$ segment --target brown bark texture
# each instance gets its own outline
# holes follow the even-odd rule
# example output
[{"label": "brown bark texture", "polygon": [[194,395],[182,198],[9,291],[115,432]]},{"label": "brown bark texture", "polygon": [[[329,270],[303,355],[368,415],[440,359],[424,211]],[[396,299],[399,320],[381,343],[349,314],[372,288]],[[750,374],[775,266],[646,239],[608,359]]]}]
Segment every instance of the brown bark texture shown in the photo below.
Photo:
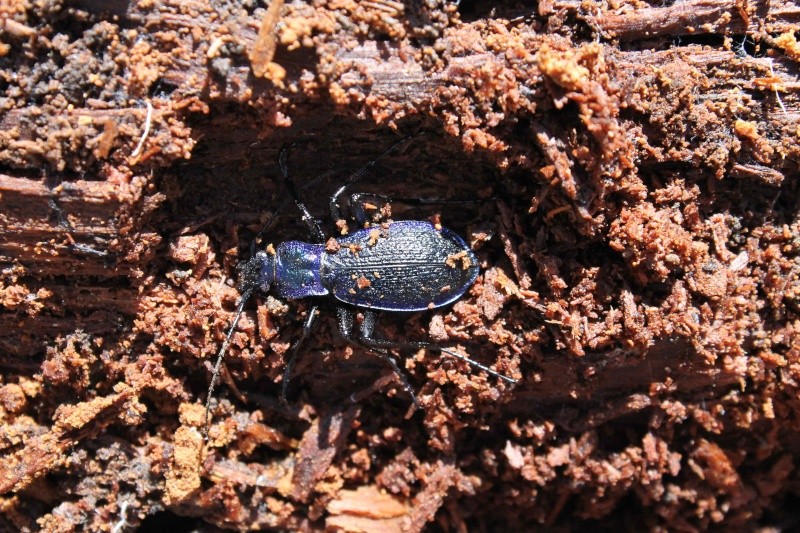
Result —
[{"label": "brown bark texture", "polygon": [[[238,529],[367,531],[583,529],[592,528],[689,530],[796,526],[800,479],[800,173],[800,7],[792,0],[460,2],[406,0],[206,1],[192,0],[0,0],[0,530],[119,531],[176,523]],[[250,256],[250,243],[269,216],[279,215],[257,246],[308,237],[285,191],[278,165],[280,147],[291,146],[287,167],[312,212],[323,220],[330,195],[354,172],[398,141],[422,131],[379,159],[353,190],[400,198],[443,199],[417,206],[391,202],[392,219],[433,219],[465,236],[482,266],[476,284],[454,305],[422,313],[382,315],[377,334],[392,341],[426,340],[462,353],[519,381],[514,386],[432,350],[395,354],[418,397],[418,410],[384,361],[340,339],[331,301],[327,300],[294,368],[287,405],[278,401],[289,348],[299,337],[311,304],[258,293],[246,306],[226,356],[205,442],[205,401],[213,363],[237,308],[237,264]]]}]

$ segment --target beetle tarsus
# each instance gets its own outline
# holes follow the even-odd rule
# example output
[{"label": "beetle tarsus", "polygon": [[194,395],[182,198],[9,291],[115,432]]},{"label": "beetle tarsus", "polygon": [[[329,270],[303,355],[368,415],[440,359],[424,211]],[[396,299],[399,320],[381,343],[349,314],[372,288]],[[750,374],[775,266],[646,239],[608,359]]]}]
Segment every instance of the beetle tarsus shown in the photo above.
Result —
[{"label": "beetle tarsus", "polygon": [[399,381],[400,384],[410,397],[414,405],[418,409],[422,408],[412,387],[408,381],[404,372],[400,369],[395,360],[386,350],[378,350],[360,342],[354,341],[363,348],[379,356],[388,364]]},{"label": "beetle tarsus", "polygon": [[474,367],[484,371],[496,378],[506,381],[507,383],[514,384],[518,383],[518,381],[492,369],[468,357],[447,349],[435,345],[424,343],[420,343],[422,348],[423,347],[434,350],[436,350],[463,361]]}]

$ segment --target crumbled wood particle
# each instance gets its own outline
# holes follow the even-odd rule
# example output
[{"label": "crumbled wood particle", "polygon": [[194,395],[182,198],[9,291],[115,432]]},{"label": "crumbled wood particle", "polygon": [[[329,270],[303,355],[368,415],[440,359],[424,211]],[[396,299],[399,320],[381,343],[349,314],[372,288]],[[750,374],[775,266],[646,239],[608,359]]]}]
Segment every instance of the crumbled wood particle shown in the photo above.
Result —
[{"label": "crumbled wood particle", "polygon": [[369,239],[367,245],[371,247],[375,246],[380,238],[383,236],[381,230],[377,229],[373,229],[369,231]]},{"label": "crumbled wood particle", "polygon": [[441,216],[439,213],[435,213],[435,214],[430,216],[429,219],[431,223],[436,231],[442,231]]},{"label": "crumbled wood particle", "polygon": [[195,427],[181,426],[176,431],[174,435],[174,443],[171,468],[167,471],[165,489],[165,498],[169,505],[174,505],[184,501],[193,496],[199,491],[201,485],[200,474],[203,440],[201,433]]},{"label": "crumbled wood particle", "polygon": [[800,42],[798,42],[795,36],[795,32],[790,31],[783,33],[774,39],[774,43],[778,46],[791,58],[796,62],[800,62]]},{"label": "crumbled wood particle", "polygon": [[329,238],[326,242],[325,248],[326,252],[330,253],[334,253],[338,252],[341,248],[341,244],[334,238]]},{"label": "crumbled wood particle", "polygon": [[465,270],[469,269],[472,265],[471,260],[467,251],[462,251],[454,254],[449,255],[445,260],[445,264],[451,268],[456,268],[460,266],[461,269]]},{"label": "crumbled wood particle", "polygon": [[408,505],[398,498],[384,492],[373,486],[363,486],[353,490],[341,490],[336,498],[328,504],[327,510],[333,514],[338,515],[344,514],[375,519],[394,518],[406,515],[409,511]]},{"label": "crumbled wood particle", "polygon": [[274,82],[280,82],[285,76],[285,70],[277,64],[271,63],[277,47],[276,30],[284,0],[273,0],[269,5],[260,24],[257,39],[249,51],[249,57],[253,74],[257,77],[264,77]]}]

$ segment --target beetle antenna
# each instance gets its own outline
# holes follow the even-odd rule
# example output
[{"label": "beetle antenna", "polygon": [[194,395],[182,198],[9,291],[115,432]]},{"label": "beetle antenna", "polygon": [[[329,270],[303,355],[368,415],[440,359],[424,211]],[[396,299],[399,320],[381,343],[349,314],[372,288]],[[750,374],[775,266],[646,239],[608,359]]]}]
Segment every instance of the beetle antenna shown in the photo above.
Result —
[{"label": "beetle antenna", "polygon": [[518,381],[494,370],[482,364],[456,352],[433,345],[430,346],[442,352],[467,363],[474,367],[484,371],[497,378],[505,381],[511,384],[516,384]]},{"label": "beetle antenna", "polygon": [[204,442],[208,440],[208,434],[210,422],[210,406],[213,395],[219,376],[224,356],[229,346],[233,333],[237,326],[246,304],[255,287],[249,287],[240,297],[236,313],[227,333],[223,343],[218,353],[207,395],[205,406],[205,425],[203,433]]}]

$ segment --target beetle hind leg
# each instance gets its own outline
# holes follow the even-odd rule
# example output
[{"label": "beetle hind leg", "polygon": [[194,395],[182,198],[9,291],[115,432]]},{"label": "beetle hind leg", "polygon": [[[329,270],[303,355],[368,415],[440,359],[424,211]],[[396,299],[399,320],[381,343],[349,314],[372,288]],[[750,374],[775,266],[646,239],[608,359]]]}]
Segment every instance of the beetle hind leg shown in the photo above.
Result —
[{"label": "beetle hind leg", "polygon": [[478,362],[464,355],[458,353],[427,342],[397,342],[373,338],[373,334],[376,316],[375,311],[367,311],[364,315],[364,322],[362,325],[362,342],[372,349],[382,349],[415,350],[424,349],[446,354],[467,363],[473,367],[488,373],[490,375],[511,384],[516,384],[518,380],[513,379]]}]

